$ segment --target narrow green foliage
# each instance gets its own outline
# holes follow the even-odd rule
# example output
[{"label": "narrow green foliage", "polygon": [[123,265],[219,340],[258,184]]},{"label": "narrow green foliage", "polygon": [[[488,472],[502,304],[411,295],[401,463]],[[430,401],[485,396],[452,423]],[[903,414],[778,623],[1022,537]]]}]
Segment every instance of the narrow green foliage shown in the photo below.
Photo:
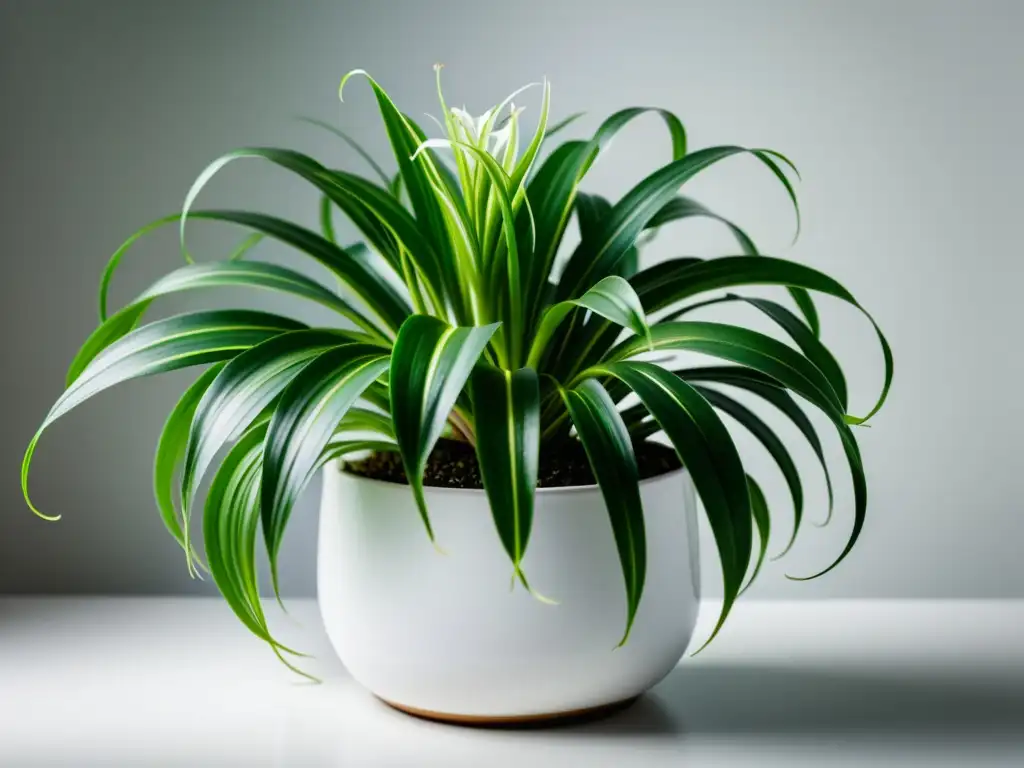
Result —
[{"label": "narrow green foliage", "polygon": [[533,520],[534,493],[537,482],[540,442],[540,395],[539,380],[535,370],[527,367],[511,372],[484,363],[477,366],[470,379],[469,390],[476,417],[476,450],[485,487],[497,530],[518,578],[529,588],[521,567]]},{"label": "narrow green foliage", "polygon": [[433,534],[423,490],[423,474],[429,454],[440,436],[452,410],[483,349],[496,329],[495,325],[478,328],[453,327],[431,316],[417,315],[410,318],[401,328],[392,351],[389,375],[390,405],[396,436],[407,475],[428,534],[433,541]]},{"label": "narrow green foliage", "polygon": [[619,554],[626,587],[627,605],[626,629],[618,645],[627,643],[642,596],[646,567],[646,539],[637,465],[629,433],[610,396],[597,381],[590,379],[571,389],[561,391],[572,422],[576,429],[604,498]]},{"label": "narrow green foliage", "polygon": [[[429,135],[362,69],[343,77],[338,96],[353,77],[367,83],[394,159],[380,163],[347,133],[348,105],[340,126],[309,118],[359,155],[357,172],[333,167],[292,149],[257,147],[231,151],[207,165],[187,192],[180,213],[155,220],[130,236],[112,255],[100,279],[99,324],[85,340],[67,371],[65,387],[26,450],[20,478],[28,507],[45,519],[28,498],[28,474],[38,441],[53,422],[89,398],[127,380],[192,366],[206,366],[174,406],[159,437],[152,477],[160,519],[182,549],[189,572],[200,573],[189,521],[200,508],[208,571],[236,616],[293,670],[292,651],[273,638],[264,615],[257,571],[260,528],[276,593],[280,545],[294,506],[313,475],[328,462],[360,451],[398,452],[428,538],[434,540],[423,477],[441,436],[473,445],[497,534],[516,579],[536,598],[525,573],[541,456],[556,457],[565,440],[582,445],[602,493],[622,571],[626,608],[621,645],[631,636],[644,592],[647,553],[636,446],[660,432],[672,443],[700,495],[720,562],[726,599],[713,639],[739,596],[762,571],[773,526],[769,500],[745,469],[720,413],[746,430],[766,449],[784,480],[795,513],[787,553],[815,499],[807,494],[786,438],[732,392],[769,404],[808,442],[825,475],[830,520],[835,496],[823,444],[797,397],[823,413],[840,439],[853,487],[853,531],[838,558],[810,579],[828,572],[849,554],[865,526],[868,481],[852,426],[867,422],[885,403],[893,375],[893,354],[880,328],[844,286],[818,270],[763,254],[746,230],[679,191],[694,178],[730,157],[749,156],[779,184],[800,222],[793,162],[775,150],[724,146],[692,150],[683,122],[671,111],[633,106],[609,115],[587,139],[553,141],[581,115],[551,122],[551,83],[532,83],[477,115],[448,105],[436,67],[440,135]],[[306,184],[317,221],[313,228],[262,212],[196,209],[196,202],[214,175],[241,159],[258,160]],[[847,375],[822,333],[812,293],[855,306],[875,329],[885,366],[881,392],[864,416],[851,415]],[[659,118],[667,130],[663,164],[616,198],[581,191],[589,172],[627,127],[646,116]],[[326,327],[312,328],[287,317],[244,309],[194,312],[142,324],[163,297],[212,288],[257,289],[300,299],[327,316]],[[142,238],[168,225],[177,225],[183,261],[123,307],[110,308],[109,296],[117,269]],[[720,223],[736,242],[736,255],[707,260],[686,256],[650,264],[642,249],[662,228],[699,217]],[[186,237],[198,223],[241,229],[239,245],[214,261],[195,259]],[[736,325],[692,320],[702,307],[742,302],[772,321],[773,336]],[[325,273],[320,277],[253,257],[282,245]],[[670,369],[677,350],[717,358],[711,365]],[[777,289],[795,310],[771,298],[735,293],[746,286]],[[339,243],[344,219],[359,232],[353,245]],[[581,236],[573,249],[564,242],[574,216]],[[208,473],[213,475],[204,504],[196,491]]]}]

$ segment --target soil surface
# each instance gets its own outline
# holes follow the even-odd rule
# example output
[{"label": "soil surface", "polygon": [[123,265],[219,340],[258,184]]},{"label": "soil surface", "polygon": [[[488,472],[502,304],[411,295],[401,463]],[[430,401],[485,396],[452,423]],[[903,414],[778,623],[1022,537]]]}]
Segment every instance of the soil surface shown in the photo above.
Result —
[{"label": "soil surface", "polygon": [[[441,438],[429,458],[424,477],[424,485],[454,488],[483,488],[475,451],[468,443]],[[538,487],[563,487],[595,484],[595,480],[582,445],[578,441],[572,440],[541,455],[538,477]],[[401,459],[397,452],[375,452],[364,458],[344,462],[346,471],[373,479],[403,484],[407,482]],[[681,464],[674,450],[661,444],[645,441],[634,445],[641,480],[651,478],[679,468]]]}]

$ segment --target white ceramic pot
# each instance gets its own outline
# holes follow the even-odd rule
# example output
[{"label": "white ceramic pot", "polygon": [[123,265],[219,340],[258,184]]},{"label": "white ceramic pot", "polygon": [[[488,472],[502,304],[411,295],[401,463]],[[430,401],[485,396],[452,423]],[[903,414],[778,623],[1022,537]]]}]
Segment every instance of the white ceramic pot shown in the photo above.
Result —
[{"label": "white ceramic pot", "polygon": [[689,475],[683,469],[641,482],[647,534],[647,574],[642,601],[627,645],[616,649],[626,622],[626,601],[621,568],[603,500],[597,487],[538,490],[532,531],[523,566],[533,589],[559,603],[546,605],[517,585],[511,589],[512,566],[500,543],[483,490],[428,488],[425,494],[441,553],[430,543],[408,487],[351,475],[331,463],[324,471],[318,554],[319,605],[329,638],[351,675],[374,694],[401,709],[442,719],[494,721],[542,718],[604,707],[631,700],[660,681],[679,661],[691,638],[698,611],[699,581],[695,495]]}]

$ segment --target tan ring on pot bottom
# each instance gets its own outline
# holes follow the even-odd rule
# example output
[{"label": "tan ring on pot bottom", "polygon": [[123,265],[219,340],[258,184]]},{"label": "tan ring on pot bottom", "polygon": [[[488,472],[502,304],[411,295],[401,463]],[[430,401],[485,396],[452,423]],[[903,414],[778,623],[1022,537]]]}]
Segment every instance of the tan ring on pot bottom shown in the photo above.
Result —
[{"label": "tan ring on pot bottom", "polygon": [[440,722],[467,726],[488,727],[504,727],[554,725],[580,721],[591,721],[612,715],[629,707],[638,700],[639,696],[607,704],[580,709],[555,712],[505,716],[473,715],[439,712],[408,706],[379,697],[382,702],[399,711],[420,718]]}]

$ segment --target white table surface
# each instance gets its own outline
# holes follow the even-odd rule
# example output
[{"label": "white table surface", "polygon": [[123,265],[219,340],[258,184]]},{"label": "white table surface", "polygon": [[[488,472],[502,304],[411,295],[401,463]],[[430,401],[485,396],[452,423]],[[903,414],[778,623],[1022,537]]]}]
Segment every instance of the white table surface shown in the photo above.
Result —
[{"label": "white table surface", "polygon": [[[602,722],[551,730],[491,731],[445,726],[411,718],[387,708],[357,686],[330,653],[312,601],[291,601],[289,617],[277,616],[282,637],[319,656],[308,666],[326,680],[321,686],[297,682],[218,600],[175,598],[1,598],[0,603],[0,766],[74,765],[311,766],[559,766],[844,766],[1024,766],[1024,602],[741,602],[722,635],[701,656],[685,659],[671,676],[629,710]],[[704,606],[702,626],[712,619],[715,606]]]}]

